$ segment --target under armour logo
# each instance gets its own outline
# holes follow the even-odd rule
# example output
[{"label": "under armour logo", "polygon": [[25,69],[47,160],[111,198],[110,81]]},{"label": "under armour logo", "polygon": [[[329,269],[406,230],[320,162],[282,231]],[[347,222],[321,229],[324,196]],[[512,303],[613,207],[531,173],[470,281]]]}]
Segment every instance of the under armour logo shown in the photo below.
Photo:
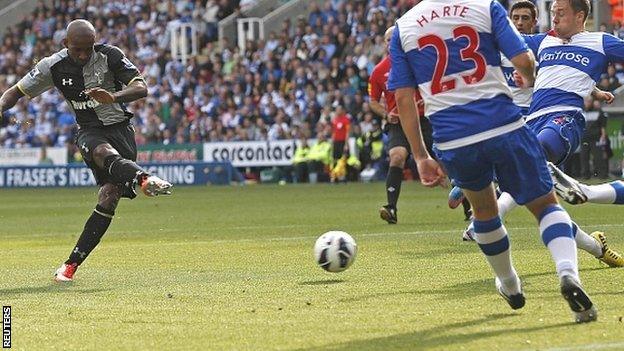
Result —
[{"label": "under armour logo", "polygon": [[78,247],[75,247],[75,250],[74,248],[73,253],[79,254],[82,260],[83,259],[87,256],[87,253],[85,252],[81,252]]},{"label": "under armour logo", "polygon": [[62,84],[63,86],[68,85],[73,85],[73,79],[69,78],[65,79],[64,77],[62,80]]},{"label": "under armour logo", "polygon": [[89,149],[86,144],[87,143],[83,143],[80,147],[83,151],[84,150],[85,153],[89,153]]},{"label": "under armour logo", "polygon": [[387,191],[392,192],[394,192],[396,189],[395,188],[391,186],[392,187],[387,188]]}]

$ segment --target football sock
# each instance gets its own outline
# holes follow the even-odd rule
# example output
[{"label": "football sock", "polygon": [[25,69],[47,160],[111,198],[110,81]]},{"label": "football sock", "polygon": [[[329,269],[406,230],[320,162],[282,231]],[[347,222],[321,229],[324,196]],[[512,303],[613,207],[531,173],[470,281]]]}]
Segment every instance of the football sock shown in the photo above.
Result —
[{"label": "football sock", "polygon": [[[512,197],[511,195],[505,192],[502,192],[497,200],[499,215],[500,218],[504,218],[509,212],[518,206],[518,205]],[[468,230],[474,230],[474,223],[469,223]]]},{"label": "football sock", "polygon": [[107,210],[98,204],[94,211],[85,224],[84,229],[74,249],[65,263],[67,264],[76,263],[79,265],[84,261],[93,249],[97,246],[110,224],[114,215],[114,211]]},{"label": "football sock", "polygon": [[500,217],[503,218],[512,210],[518,206],[518,205],[510,194],[505,192],[502,192],[499,197],[497,201],[499,214]]},{"label": "football sock", "polygon": [[401,185],[403,177],[403,169],[399,167],[393,166],[389,168],[386,180],[387,201],[389,206],[396,208],[400,192]]},{"label": "football sock", "polygon": [[506,229],[502,224],[499,216],[487,221],[473,221],[475,233],[475,240],[486,257],[495,274],[500,280],[506,293],[513,295],[520,293],[521,288],[519,282],[516,271],[513,267],[511,257],[509,240]]},{"label": "football sock", "polygon": [[464,214],[467,220],[471,218],[471,207],[470,203],[468,199],[464,197],[464,198],[462,201],[462,205]]},{"label": "football sock", "polygon": [[134,181],[138,174],[144,174],[148,173],[144,170],[134,162],[130,160],[122,158],[120,155],[111,155],[106,158],[104,162],[104,166],[110,175],[114,177],[115,181],[122,183],[128,183]]},{"label": "football sock", "polygon": [[583,250],[591,254],[597,258],[601,257],[603,255],[602,248],[601,244],[595,239],[582,230],[576,223],[572,222],[572,231],[578,248]]},{"label": "football sock", "polygon": [[579,281],[578,272],[576,243],[573,237],[571,220],[567,212],[559,206],[553,204],[546,208],[539,217],[539,226],[543,242],[550,252],[555,263],[558,276],[561,278],[566,275],[570,275]]},{"label": "football sock", "polygon": [[621,181],[613,181],[615,182],[596,185],[579,184],[579,186],[588,198],[588,202],[592,203],[609,204],[624,204],[624,183]]}]

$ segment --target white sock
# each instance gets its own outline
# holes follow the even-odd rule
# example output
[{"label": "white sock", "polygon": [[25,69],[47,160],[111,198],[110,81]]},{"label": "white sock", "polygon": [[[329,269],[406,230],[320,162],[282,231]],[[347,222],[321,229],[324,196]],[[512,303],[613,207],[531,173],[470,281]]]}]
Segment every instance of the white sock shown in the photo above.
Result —
[{"label": "white sock", "polygon": [[602,245],[595,239],[581,229],[576,223],[572,222],[572,229],[575,240],[578,248],[583,250],[591,254],[597,258],[601,257],[603,254],[602,249]]},{"label": "white sock", "polygon": [[579,186],[588,198],[588,202],[592,203],[607,204],[614,204],[616,197],[616,192],[614,188],[610,184],[588,185],[580,183]]},{"label": "white sock", "polygon": [[475,233],[475,240],[478,244],[495,274],[501,282],[506,293],[513,295],[520,293],[521,288],[517,274],[512,264],[509,241],[506,229],[501,223],[500,216],[488,221],[473,221]]},{"label": "white sock", "polygon": [[588,198],[588,202],[592,203],[607,204],[624,204],[624,183],[621,181],[614,181],[616,182],[607,183],[596,185],[588,185],[581,183],[578,185]]},{"label": "white sock", "polygon": [[507,213],[508,213],[515,208],[519,206],[518,205],[510,194],[505,192],[502,192],[497,201],[499,214],[500,217],[503,218],[505,217]]},{"label": "white sock", "polygon": [[557,273],[560,278],[566,275],[570,275],[580,281],[578,276],[577,249],[575,240],[573,238],[571,220],[569,216],[565,210],[559,206],[555,205],[551,205],[540,215],[539,224],[542,240],[549,250],[556,266]]}]

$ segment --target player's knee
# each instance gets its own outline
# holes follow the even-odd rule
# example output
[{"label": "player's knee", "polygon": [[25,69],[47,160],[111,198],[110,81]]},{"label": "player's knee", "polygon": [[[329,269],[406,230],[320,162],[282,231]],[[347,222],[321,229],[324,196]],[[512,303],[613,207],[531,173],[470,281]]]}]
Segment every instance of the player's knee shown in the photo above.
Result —
[{"label": "player's knee", "polygon": [[116,151],[111,145],[107,144],[99,144],[93,151],[92,156],[94,160],[99,167],[103,167],[106,159],[107,157],[118,155]]},{"label": "player's knee", "polygon": [[548,128],[541,131],[538,135],[538,139],[545,154],[548,161],[557,164],[562,161],[565,157],[567,152],[567,148],[564,141],[561,137],[558,132],[552,129]]},{"label": "player's knee", "polygon": [[407,150],[406,150],[402,148],[393,148],[390,152],[389,157],[390,155],[390,166],[395,167],[404,167],[408,154]]},{"label": "player's knee", "polygon": [[111,211],[115,210],[122,195],[122,191],[118,185],[107,183],[102,186],[99,191],[98,196],[98,204],[104,208]]}]

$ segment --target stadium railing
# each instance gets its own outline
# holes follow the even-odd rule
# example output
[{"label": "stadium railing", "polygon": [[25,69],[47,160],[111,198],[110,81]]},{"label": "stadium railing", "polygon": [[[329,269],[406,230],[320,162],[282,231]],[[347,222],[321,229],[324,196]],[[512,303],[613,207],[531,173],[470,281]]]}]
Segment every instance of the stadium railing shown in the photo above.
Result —
[{"label": "stadium railing", "polygon": [[261,26],[263,27],[262,33],[267,34],[271,33],[273,31],[277,32],[279,31],[284,20],[291,18],[295,18],[300,15],[305,15],[307,20],[307,16],[309,13],[309,4],[314,2],[321,6],[326,2],[323,0],[293,0],[272,12],[262,18]]},{"label": "stadium railing", "polygon": [[0,36],[3,35],[7,28],[14,26],[23,20],[25,16],[30,15],[37,5],[41,1],[50,8],[54,0],[0,0]]},{"label": "stadium railing", "polygon": [[[243,13],[246,17],[257,17],[262,18],[292,0],[260,0],[254,5],[244,10]],[[234,43],[237,35],[237,14],[234,13],[218,22],[218,41],[221,46],[224,42],[223,39],[227,38],[230,43]]]}]

